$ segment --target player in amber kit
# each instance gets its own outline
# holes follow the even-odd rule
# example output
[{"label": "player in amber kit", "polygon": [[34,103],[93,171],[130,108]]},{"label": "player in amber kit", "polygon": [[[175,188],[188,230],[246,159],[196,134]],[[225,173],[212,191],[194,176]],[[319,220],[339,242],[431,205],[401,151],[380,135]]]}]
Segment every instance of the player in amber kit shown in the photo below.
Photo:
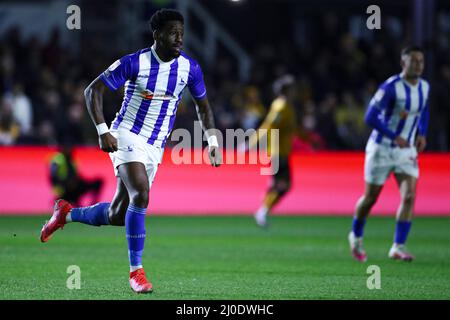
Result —
[{"label": "player in amber kit", "polygon": [[[269,112],[261,125],[259,129],[267,130],[267,137],[272,137],[271,130],[275,129],[279,130],[279,144],[269,142],[267,146],[275,146],[275,148],[269,148],[271,158],[278,157],[278,167],[271,166],[279,170],[273,172],[271,184],[265,196],[261,206],[254,215],[257,225],[263,227],[267,226],[267,217],[272,209],[282,198],[289,190],[291,186],[291,171],[289,162],[289,158],[292,148],[293,137],[297,134],[298,130],[294,105],[295,93],[295,78],[291,75],[284,75],[274,82],[273,89],[276,96],[271,105]],[[250,137],[249,148],[253,148],[258,142],[260,135],[256,134]]]},{"label": "player in amber kit", "polygon": [[405,250],[405,244],[410,230],[416,193],[416,185],[419,174],[418,161],[418,152],[422,152],[426,145],[426,135],[429,117],[428,99],[430,87],[429,83],[421,77],[424,67],[424,54],[421,48],[413,46],[404,49],[401,54],[401,62],[402,72],[386,80],[379,88],[370,102],[365,118],[366,122],[374,128],[366,146],[365,169],[365,193],[358,201],[351,231],[348,238],[352,255],[358,261],[365,262],[367,258],[362,242],[365,223],[371,209],[376,202],[388,177],[393,172],[400,190],[401,201],[397,210],[395,234],[393,244],[388,254],[389,258],[405,261],[412,261],[415,257]]},{"label": "player in amber kit", "polygon": [[[117,180],[117,190],[111,203],[98,203],[90,207],[74,208],[66,201],[61,199],[55,205],[53,216],[44,226],[41,231],[41,242],[47,242],[54,232],[69,222],[78,222],[96,226],[106,225],[125,226],[128,245],[130,272],[129,282],[132,289],[138,293],[152,292],[152,284],[147,280],[142,263],[142,258],[146,236],[145,216],[149,200],[149,191],[162,158],[166,141],[173,126],[177,109],[184,90],[187,86],[196,104],[198,115],[205,131],[214,129],[213,115],[207,97],[201,69],[197,62],[182,52],[184,29],[184,18],[178,11],[162,9],[156,12],[150,20],[155,42],[152,46],[123,57],[115,62],[89,85],[85,92],[86,102],[89,113],[98,131],[100,149],[109,153]],[[114,91],[125,85],[123,104],[109,129],[105,123],[103,111],[103,92],[107,89]],[[209,135],[208,140],[211,164],[216,167],[220,165],[221,159],[216,135]]]}]

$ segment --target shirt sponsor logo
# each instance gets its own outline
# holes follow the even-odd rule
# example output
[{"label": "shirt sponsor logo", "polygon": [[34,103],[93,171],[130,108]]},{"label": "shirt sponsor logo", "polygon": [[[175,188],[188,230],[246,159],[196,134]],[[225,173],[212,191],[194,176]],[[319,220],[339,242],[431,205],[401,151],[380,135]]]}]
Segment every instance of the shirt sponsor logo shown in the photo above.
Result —
[{"label": "shirt sponsor logo", "polygon": [[162,94],[156,94],[150,90],[146,89],[141,92],[141,97],[146,100],[170,100],[174,98],[176,98],[172,95]]},{"label": "shirt sponsor logo", "polygon": [[409,112],[405,110],[401,110],[403,111],[400,111],[399,116],[401,120],[406,120],[408,116],[417,116],[421,115],[421,112],[418,111],[414,112],[409,111]]}]

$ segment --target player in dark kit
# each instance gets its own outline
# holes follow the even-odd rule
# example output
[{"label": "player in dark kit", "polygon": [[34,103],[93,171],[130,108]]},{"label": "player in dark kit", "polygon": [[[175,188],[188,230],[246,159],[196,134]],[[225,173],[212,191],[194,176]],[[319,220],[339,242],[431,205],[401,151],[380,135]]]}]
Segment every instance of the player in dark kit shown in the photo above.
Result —
[{"label": "player in dark kit", "polygon": [[[295,78],[291,75],[284,75],[277,79],[273,85],[273,89],[276,96],[271,105],[269,112],[258,130],[267,130],[267,135],[268,141],[272,138],[271,130],[279,130],[279,141],[272,141],[268,142],[268,150],[273,164],[276,157],[279,163],[278,170],[272,174],[272,179],[270,187],[267,192],[261,205],[254,215],[257,226],[263,227],[267,227],[267,217],[273,208],[287,193],[291,187],[291,170],[289,160],[292,150],[292,144],[294,136],[298,133],[298,128],[294,103],[296,96]],[[250,137],[249,146],[250,149],[254,148],[257,144],[260,138],[260,134],[255,134]]]},{"label": "player in dark kit", "polygon": [[[151,18],[150,22],[155,42],[153,46],[125,56],[115,62],[89,85],[85,91],[86,102],[89,113],[98,131],[100,148],[110,155],[117,178],[117,190],[111,203],[98,203],[90,207],[74,208],[66,201],[61,199],[55,205],[54,212],[49,222],[44,225],[41,232],[41,241],[46,242],[57,229],[62,228],[67,222],[79,222],[95,226],[106,225],[125,226],[128,244],[130,268],[130,286],[136,293],[144,293],[153,291],[151,283],[147,280],[142,264],[142,257],[146,235],[145,228],[145,215],[149,200],[149,191],[158,167],[161,162],[166,141],[174,124],[177,107],[181,99],[183,91],[187,86],[197,106],[197,112],[207,136],[211,163],[215,168],[222,163],[216,135],[210,134],[214,127],[213,115],[207,97],[201,69],[197,62],[182,52],[184,29],[184,18],[177,10],[162,9],[156,12]],[[125,85],[122,107],[109,128],[105,124],[102,99],[105,88],[116,90]]]}]

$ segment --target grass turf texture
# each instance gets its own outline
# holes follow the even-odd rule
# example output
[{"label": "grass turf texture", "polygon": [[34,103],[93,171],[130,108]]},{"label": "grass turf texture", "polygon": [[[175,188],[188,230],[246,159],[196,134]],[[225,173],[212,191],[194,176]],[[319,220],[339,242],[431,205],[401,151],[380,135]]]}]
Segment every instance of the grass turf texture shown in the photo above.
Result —
[{"label": "grass turf texture", "polygon": [[[42,244],[38,239],[41,226],[47,217],[22,217],[2,216],[0,220],[0,299],[231,299],[450,299],[450,218],[415,218],[408,246],[418,259],[411,263],[388,260],[387,256],[394,230],[394,218],[371,217],[366,226],[365,244],[369,259],[364,265],[351,259],[346,238],[352,221],[350,217],[272,217],[269,230],[257,229],[251,217],[183,217],[151,216],[147,218],[147,238],[143,261],[149,280],[153,283],[154,293],[147,295],[135,295],[129,287],[127,247],[123,227],[94,227],[73,223],[58,231],[48,243]],[[381,290],[369,290],[366,285],[369,275],[365,270],[373,263],[381,268]],[[69,290],[66,286],[69,265],[78,265],[81,270],[81,290]]]}]

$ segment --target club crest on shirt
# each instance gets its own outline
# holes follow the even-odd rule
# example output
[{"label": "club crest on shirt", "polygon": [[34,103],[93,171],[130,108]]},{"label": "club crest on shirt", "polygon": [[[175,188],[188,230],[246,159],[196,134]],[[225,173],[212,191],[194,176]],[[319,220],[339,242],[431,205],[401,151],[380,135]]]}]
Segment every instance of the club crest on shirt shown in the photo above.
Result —
[{"label": "club crest on shirt", "polygon": [[156,94],[150,90],[148,89],[144,89],[146,90],[141,91],[141,97],[146,100],[170,100],[175,97],[174,96],[166,94]]}]

